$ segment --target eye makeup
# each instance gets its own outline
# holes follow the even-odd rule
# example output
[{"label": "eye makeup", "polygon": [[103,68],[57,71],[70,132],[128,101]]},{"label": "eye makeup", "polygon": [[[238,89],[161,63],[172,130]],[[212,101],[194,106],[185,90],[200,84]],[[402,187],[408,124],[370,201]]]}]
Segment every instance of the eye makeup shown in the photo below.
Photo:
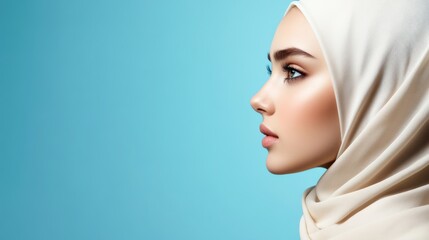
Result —
[{"label": "eye makeup", "polygon": [[[286,74],[286,78],[285,76],[284,81],[291,82],[302,78],[306,75],[302,72],[291,66],[291,64],[286,64],[282,66],[283,72],[287,73]],[[270,66],[268,64],[266,67],[268,75],[270,75],[272,74],[272,70]]]},{"label": "eye makeup", "polygon": [[[304,77],[305,75],[305,74],[293,67],[289,64],[283,66],[283,71],[288,74],[287,75],[284,80],[288,82],[290,82],[295,81]],[[295,76],[296,75],[298,76]]]}]

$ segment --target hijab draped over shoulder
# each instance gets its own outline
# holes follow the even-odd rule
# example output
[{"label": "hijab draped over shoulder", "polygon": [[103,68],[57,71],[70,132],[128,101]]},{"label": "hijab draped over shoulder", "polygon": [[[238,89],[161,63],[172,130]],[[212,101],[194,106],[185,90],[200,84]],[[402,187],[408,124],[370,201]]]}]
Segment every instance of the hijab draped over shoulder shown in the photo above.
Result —
[{"label": "hijab draped over shoulder", "polygon": [[305,190],[302,197],[303,216],[300,221],[300,239],[327,240],[429,239],[429,73],[429,0],[303,0],[291,2],[285,14],[294,6],[299,8],[310,24],[320,44],[332,78],[338,109],[342,142],[335,162],[323,175],[316,185]]}]

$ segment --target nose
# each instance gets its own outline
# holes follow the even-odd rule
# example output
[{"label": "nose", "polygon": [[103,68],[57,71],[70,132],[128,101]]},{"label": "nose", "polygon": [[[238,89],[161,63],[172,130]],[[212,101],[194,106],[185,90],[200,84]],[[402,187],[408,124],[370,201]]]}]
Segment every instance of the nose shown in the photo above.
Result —
[{"label": "nose", "polygon": [[272,115],[275,111],[273,102],[265,87],[261,89],[251,98],[250,103],[252,107],[254,110],[262,115]]}]

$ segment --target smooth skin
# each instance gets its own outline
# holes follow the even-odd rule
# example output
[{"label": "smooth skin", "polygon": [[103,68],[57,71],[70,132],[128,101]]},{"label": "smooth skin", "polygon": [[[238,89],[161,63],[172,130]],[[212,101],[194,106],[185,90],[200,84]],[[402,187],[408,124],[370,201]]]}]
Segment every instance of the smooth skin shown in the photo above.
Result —
[{"label": "smooth skin", "polygon": [[[331,78],[320,46],[307,20],[297,7],[292,7],[289,12],[285,15],[278,26],[273,39],[269,55],[272,67],[270,77],[262,87],[251,99],[250,103],[253,109],[263,116],[263,124],[278,136],[278,141],[269,147],[266,162],[267,169],[274,174],[282,174],[298,172],[317,167],[329,168],[335,160],[341,143],[341,138],[337,106]],[[279,51],[289,48],[297,48],[290,54],[274,54]],[[314,57],[297,53],[300,49]]]}]

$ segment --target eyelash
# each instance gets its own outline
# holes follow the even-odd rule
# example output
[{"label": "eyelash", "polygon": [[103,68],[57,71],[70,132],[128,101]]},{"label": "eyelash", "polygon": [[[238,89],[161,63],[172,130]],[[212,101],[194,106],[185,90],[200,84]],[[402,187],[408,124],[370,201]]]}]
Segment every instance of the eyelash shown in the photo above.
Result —
[{"label": "eyelash", "polygon": [[[305,75],[305,74],[295,68],[292,67],[288,64],[282,66],[283,69],[285,73],[293,71],[294,72],[298,72],[300,75],[301,76],[290,78],[287,77],[283,80],[289,82],[297,80],[304,77]],[[272,71],[269,65],[266,66],[268,74],[271,75],[272,73]]]}]

